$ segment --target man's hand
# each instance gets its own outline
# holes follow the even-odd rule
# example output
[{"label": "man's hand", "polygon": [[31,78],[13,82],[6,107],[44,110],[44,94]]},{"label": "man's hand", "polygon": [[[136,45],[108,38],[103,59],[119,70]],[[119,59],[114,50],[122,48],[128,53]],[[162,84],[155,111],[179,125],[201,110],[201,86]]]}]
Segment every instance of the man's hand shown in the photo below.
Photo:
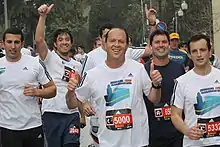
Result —
[{"label": "man's hand", "polygon": [[23,92],[25,96],[32,96],[33,97],[38,96],[38,88],[35,87],[31,85],[25,85],[24,88],[24,92]]},{"label": "man's hand", "polygon": [[83,109],[86,116],[90,116],[95,115],[95,111],[89,103],[85,102],[83,105]]},{"label": "man's hand", "polygon": [[155,24],[156,23],[156,19],[157,11],[156,10],[152,8],[148,10],[147,5],[145,5],[146,18],[148,19],[150,25],[151,24]]},{"label": "man's hand", "polygon": [[54,5],[55,4],[52,4],[49,6],[45,4],[41,5],[38,9],[38,13],[42,16],[45,16],[50,13]]},{"label": "man's hand", "polygon": [[162,80],[162,76],[158,70],[154,70],[154,64],[152,60],[150,67],[150,75],[152,82],[155,86],[160,85]]},{"label": "man's hand", "polygon": [[194,140],[198,140],[203,136],[204,132],[204,131],[199,128],[199,126],[195,126],[193,127],[188,130],[187,129],[186,137],[187,135],[190,139]]},{"label": "man's hand", "polygon": [[79,80],[78,76],[80,75],[74,73],[73,74],[69,76],[68,88],[67,86],[68,90],[68,91],[73,92],[74,92],[78,85],[79,81],[78,78]]}]

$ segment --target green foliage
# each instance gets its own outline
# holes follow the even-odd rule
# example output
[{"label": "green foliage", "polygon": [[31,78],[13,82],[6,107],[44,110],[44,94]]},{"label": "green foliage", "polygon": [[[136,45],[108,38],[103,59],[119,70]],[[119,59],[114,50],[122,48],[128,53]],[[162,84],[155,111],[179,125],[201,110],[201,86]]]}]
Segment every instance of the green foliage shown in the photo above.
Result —
[{"label": "green foliage", "polygon": [[131,36],[132,36],[133,40],[136,44],[139,44],[141,40],[142,30],[141,13],[141,9],[140,4],[136,2],[138,1],[132,0],[121,1],[115,0],[96,0],[92,5],[91,12],[90,10],[89,17],[89,30],[93,38],[97,37],[99,34],[99,28],[103,25],[107,23],[109,23],[122,26],[126,28]]}]

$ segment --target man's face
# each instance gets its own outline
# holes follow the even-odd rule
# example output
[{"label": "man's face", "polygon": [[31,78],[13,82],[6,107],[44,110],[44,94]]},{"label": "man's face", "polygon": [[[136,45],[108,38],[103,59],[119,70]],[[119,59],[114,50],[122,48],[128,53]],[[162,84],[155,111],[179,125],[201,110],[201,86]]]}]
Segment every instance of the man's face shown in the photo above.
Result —
[{"label": "man's face", "polygon": [[170,42],[170,48],[174,50],[176,50],[178,48],[179,40],[180,39],[171,39]]},{"label": "man's face", "polygon": [[200,39],[202,40],[199,40],[195,42],[191,42],[190,45],[190,55],[195,67],[197,67],[201,68],[206,66],[210,64],[209,58],[211,57],[212,53],[208,49],[207,43],[205,39]]},{"label": "man's face", "polygon": [[69,34],[65,33],[66,34],[62,34],[58,35],[57,40],[56,38],[56,43],[54,43],[55,46],[58,52],[62,55],[67,56],[72,46],[71,39]]},{"label": "man's face", "polygon": [[128,45],[126,41],[126,33],[121,29],[116,28],[114,29],[113,29],[109,32],[107,42],[105,44],[106,52],[107,50],[108,59],[115,60],[123,60],[125,57],[125,53],[127,49]]},{"label": "man's face", "polygon": [[152,47],[152,52],[155,57],[159,59],[161,59],[168,58],[168,54],[170,49],[169,42],[166,36],[167,35],[158,35],[154,36],[151,47]]},{"label": "man's face", "polygon": [[96,43],[95,48],[97,48],[101,46],[102,45],[102,41],[100,40],[96,40]]},{"label": "man's face", "polygon": [[11,34],[6,34],[5,37],[4,45],[6,56],[6,57],[10,59],[15,60],[19,59],[21,57],[21,53],[20,53],[22,46],[23,48],[24,42],[21,41],[21,35]]},{"label": "man's face", "polygon": [[80,47],[78,47],[78,52],[79,54],[83,54],[84,52],[84,50]]},{"label": "man's face", "polygon": [[185,51],[188,52],[188,48],[186,44],[183,44],[180,48],[180,49]]}]

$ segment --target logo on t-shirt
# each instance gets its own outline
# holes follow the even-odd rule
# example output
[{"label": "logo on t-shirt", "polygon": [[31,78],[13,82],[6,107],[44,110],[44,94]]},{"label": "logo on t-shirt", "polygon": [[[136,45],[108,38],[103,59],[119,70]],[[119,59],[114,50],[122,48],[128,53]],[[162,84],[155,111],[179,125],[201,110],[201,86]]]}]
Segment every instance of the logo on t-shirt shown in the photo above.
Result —
[{"label": "logo on t-shirt", "polygon": [[4,73],[6,69],[5,67],[1,68],[0,69],[0,74]]}]

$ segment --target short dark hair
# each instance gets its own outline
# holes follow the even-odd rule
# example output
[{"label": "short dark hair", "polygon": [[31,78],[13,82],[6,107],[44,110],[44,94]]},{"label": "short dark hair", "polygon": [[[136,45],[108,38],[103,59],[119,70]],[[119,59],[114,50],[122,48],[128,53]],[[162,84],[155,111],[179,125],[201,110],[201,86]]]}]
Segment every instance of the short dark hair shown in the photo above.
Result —
[{"label": "short dark hair", "polygon": [[99,34],[101,38],[103,34],[103,32],[105,29],[109,29],[109,30],[115,27],[113,26],[115,25],[108,23],[110,24],[106,24],[102,26],[99,30]]},{"label": "short dark hair", "polygon": [[126,43],[129,44],[129,36],[127,30],[125,28],[118,26],[120,27],[115,27],[109,30],[106,35],[105,42],[107,42],[108,36],[110,31],[114,29],[119,29],[124,31],[126,35]]},{"label": "short dark hair", "polygon": [[84,50],[86,48],[82,45],[79,45],[77,46]]},{"label": "short dark hair", "polygon": [[70,31],[68,30],[70,29],[65,28],[63,29],[58,29],[54,32],[53,37],[53,42],[54,44],[57,40],[57,38],[59,35],[68,34],[70,36],[71,42],[72,44],[73,42],[73,37]]},{"label": "short dark hair", "polygon": [[197,35],[193,35],[189,41],[188,44],[188,50],[191,55],[191,51],[190,44],[192,42],[196,42],[202,39],[206,40],[207,45],[209,52],[211,49],[211,44],[209,36],[208,36],[204,34],[195,34]]},{"label": "short dark hair", "polygon": [[8,28],[3,34],[3,41],[5,41],[6,35],[7,34],[21,35],[21,42],[25,41],[24,40],[24,36],[22,30],[18,28]]},{"label": "short dark hair", "polygon": [[169,33],[167,31],[158,29],[154,31],[150,34],[150,45],[152,45],[153,40],[155,36],[160,35],[165,35],[166,36],[168,41],[169,41]]}]

